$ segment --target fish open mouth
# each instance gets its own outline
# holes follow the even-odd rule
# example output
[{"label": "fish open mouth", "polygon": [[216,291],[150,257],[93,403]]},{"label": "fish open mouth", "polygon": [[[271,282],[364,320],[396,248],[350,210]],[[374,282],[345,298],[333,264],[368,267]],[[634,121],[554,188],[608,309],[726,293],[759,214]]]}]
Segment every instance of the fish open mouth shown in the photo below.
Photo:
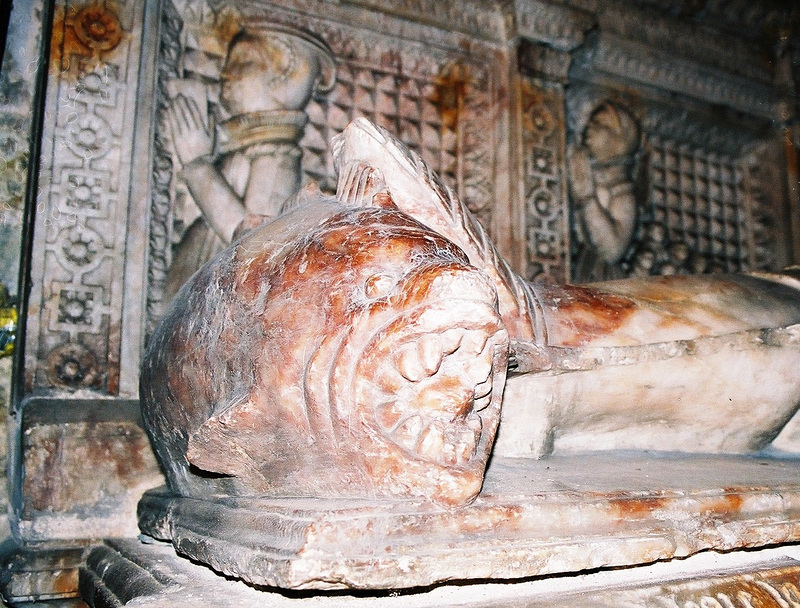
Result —
[{"label": "fish open mouth", "polygon": [[383,437],[413,457],[447,467],[465,465],[489,448],[499,417],[499,406],[504,384],[508,339],[493,299],[481,298],[481,290],[472,285],[471,291],[458,290],[458,280],[446,287],[448,297],[434,300],[402,314],[375,335],[359,364],[356,398],[363,404],[373,403],[374,424]]}]

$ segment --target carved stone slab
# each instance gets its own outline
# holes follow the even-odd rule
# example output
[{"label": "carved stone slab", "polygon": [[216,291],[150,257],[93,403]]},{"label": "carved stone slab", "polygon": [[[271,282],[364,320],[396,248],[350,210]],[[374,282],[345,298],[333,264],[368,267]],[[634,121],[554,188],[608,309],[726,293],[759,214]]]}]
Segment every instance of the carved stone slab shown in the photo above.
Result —
[{"label": "carved stone slab", "polygon": [[[592,605],[598,608],[609,608],[621,606],[634,606],[666,608],[694,608],[698,606],[713,608],[770,608],[774,607],[785,608],[800,606],[800,565],[778,564],[773,568],[759,572],[729,573],[723,576],[706,576],[664,584],[650,585],[632,589],[613,589],[592,593]],[[536,605],[545,608],[581,605],[579,596],[575,595],[570,597],[541,603]]]},{"label": "carved stone slab", "polygon": [[724,550],[789,542],[800,538],[800,461],[736,456],[676,456],[662,453],[634,454],[606,453],[534,461],[523,459],[495,459],[488,469],[482,493],[472,505],[448,510],[418,501],[382,501],[234,498],[206,501],[175,497],[157,490],[147,493],[139,506],[140,528],[153,537],[171,541],[180,553],[186,553],[224,573],[235,573],[253,584],[302,589],[368,588],[403,588],[424,586],[450,580],[513,579],[556,573],[653,562],[709,549]]},{"label": "carved stone slab", "polygon": [[[393,591],[360,598],[349,594],[330,594],[320,597],[306,597],[305,603],[333,608],[417,608],[437,606],[569,608],[589,605],[601,608],[612,607],[695,608],[699,606],[718,608],[793,608],[800,605],[800,565],[795,552],[772,550],[744,562],[731,555],[703,561],[687,560],[693,564],[685,571],[666,574],[659,566],[640,568],[630,580],[630,572],[604,572],[549,581],[532,581],[527,583],[447,586],[414,592],[400,593]],[[304,600],[265,590],[258,590],[236,581],[215,576],[211,571],[174,556],[167,547],[160,544],[144,545],[132,539],[108,541],[92,550],[82,571],[81,586],[82,597],[98,608],[119,606],[123,601],[133,601],[138,606],[159,606],[182,605],[187,597],[209,605],[239,608],[268,605],[275,608],[291,608]]]}]

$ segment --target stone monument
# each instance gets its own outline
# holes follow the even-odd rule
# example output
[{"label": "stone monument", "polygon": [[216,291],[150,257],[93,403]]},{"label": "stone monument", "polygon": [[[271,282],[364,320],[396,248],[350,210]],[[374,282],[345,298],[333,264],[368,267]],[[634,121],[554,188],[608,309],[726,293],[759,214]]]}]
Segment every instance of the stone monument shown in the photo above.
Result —
[{"label": "stone monument", "polygon": [[[800,415],[783,425],[793,407],[793,273],[779,271],[800,262],[800,193],[797,182],[800,141],[800,6],[777,0],[603,0],[18,0],[0,5],[0,30],[12,10],[0,75],[0,269],[19,306],[8,423],[8,520],[13,543],[4,545],[0,591],[8,605],[85,602],[97,608],[132,604],[295,605],[304,594],[260,587],[369,588],[370,592],[321,594],[307,603],[370,606],[528,604],[537,583],[575,590],[544,605],[580,605],[596,586],[620,585],[603,605],[731,606],[800,604],[797,480]],[[176,416],[159,448],[172,484],[165,491],[141,494],[166,482],[142,422],[139,389],[143,357],[170,302],[187,276],[239,237],[257,247],[213,271],[235,280],[216,294],[243,323],[234,335],[222,316],[214,317],[222,339],[206,352],[174,311],[169,317],[190,339],[179,345],[187,360],[170,363]],[[257,233],[287,243],[263,269],[277,295],[283,262],[296,264],[298,284],[283,283],[283,313],[267,328],[236,286],[238,262],[258,257]],[[332,155],[331,140],[360,116],[383,128],[424,159],[428,170],[381,132],[357,122]],[[280,332],[301,337],[268,353],[227,351],[241,344],[273,344]],[[351,307],[333,308],[323,279],[351,270],[338,293]],[[274,422],[247,439],[245,412],[265,412]],[[299,281],[302,253],[314,245],[317,281]],[[299,350],[315,324],[330,339]],[[633,277],[712,273],[718,276],[631,281]],[[613,278],[623,282],[565,288],[570,282]],[[775,544],[775,549],[671,557]],[[228,579],[180,554],[251,581]],[[198,319],[209,292],[192,295]],[[141,527],[166,542],[141,542]],[[648,590],[630,594],[635,576]],[[282,360],[277,370],[252,363]]]},{"label": "stone monument", "polygon": [[[302,588],[419,586],[450,579],[507,578],[651,560],[711,547],[720,549],[794,539],[800,492],[750,487],[756,478],[783,486],[796,469],[738,459],[731,479],[729,455],[755,452],[768,444],[800,407],[800,386],[793,371],[800,365],[800,282],[792,273],[622,280],[583,286],[528,283],[509,270],[480,224],[419,157],[385,131],[362,119],[351,124],[332,146],[341,177],[335,199],[312,188],[287,201],[280,216],[254,227],[202,269],[180,290],[154,335],[144,360],[141,395],[144,421],[168,481],[168,489],[148,492],[140,504],[140,527],[150,535],[172,540],[179,552],[253,583]],[[552,484],[575,483],[585,465],[598,486],[582,495],[559,496]],[[763,522],[765,496],[785,502],[783,524]],[[651,455],[653,451],[702,452],[695,460]],[[712,509],[721,520],[706,516],[686,527],[685,519]],[[708,477],[701,481],[675,474],[689,467]],[[638,451],[622,459],[601,454],[619,448]],[[636,490],[612,485],[623,470]],[[501,434],[486,472],[499,420]],[[720,526],[737,527],[738,535],[720,534]]]},{"label": "stone monument", "polygon": [[207,72],[198,67],[183,78],[169,82],[173,97],[165,114],[180,171],[181,181],[188,189],[188,200],[182,200],[184,231],[177,245],[166,280],[165,295],[169,299],[196,269],[231,241],[235,229],[247,213],[276,216],[283,201],[301,186],[301,151],[298,145],[308,118],[303,111],[316,88],[323,90],[332,86],[335,69],[331,52],[322,41],[300,30],[272,25],[258,29],[242,27],[230,39],[224,61],[218,75],[219,89],[213,92],[218,101],[216,115],[210,115],[207,86],[196,71]]}]

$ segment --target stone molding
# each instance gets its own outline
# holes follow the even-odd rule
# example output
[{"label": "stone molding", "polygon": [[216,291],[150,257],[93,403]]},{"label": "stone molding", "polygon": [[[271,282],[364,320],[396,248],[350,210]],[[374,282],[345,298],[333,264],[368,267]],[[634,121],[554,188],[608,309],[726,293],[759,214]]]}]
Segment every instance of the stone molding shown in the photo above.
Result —
[{"label": "stone molding", "polygon": [[480,38],[502,42],[506,37],[506,28],[503,13],[504,2],[495,0],[488,2],[476,0],[350,0],[346,4],[370,9],[424,23],[429,23],[445,29],[452,30]]},{"label": "stone molding", "polygon": [[721,550],[796,540],[800,531],[800,493],[796,485],[797,463],[736,456],[691,456],[651,455],[622,459],[612,453],[562,457],[539,460],[496,458],[489,467],[481,496],[471,505],[445,511],[412,500],[391,502],[306,499],[236,499],[200,500],[175,497],[160,489],[146,493],[139,505],[140,526],[145,533],[172,542],[178,551],[256,584],[301,589],[422,587],[444,581],[461,580],[511,579],[653,561],[686,555],[710,548]]},{"label": "stone molding", "polygon": [[565,6],[539,0],[530,1],[526,0],[515,0],[514,5],[515,28],[514,35],[548,45],[559,51],[571,51],[583,43],[586,32],[596,25],[596,20],[590,13]]},{"label": "stone molding", "polygon": [[667,50],[671,55],[699,63],[767,85],[774,81],[775,64],[766,59],[767,49],[744,38],[738,38],[687,19],[679,20],[662,14],[658,16],[630,4],[616,2],[598,13],[598,23],[601,31],[657,49]]},{"label": "stone molding", "polygon": [[571,62],[571,54],[554,49],[543,43],[522,39],[518,46],[518,55],[519,69],[521,73],[542,78],[560,84],[567,84],[569,78],[568,73]]},{"label": "stone molding", "polygon": [[680,94],[710,103],[723,105],[757,117],[784,121],[792,114],[786,102],[778,97],[773,87],[687,59],[676,57],[667,49],[659,50],[635,41],[626,40],[612,34],[602,33],[593,37],[589,44],[579,52],[574,64],[581,77],[589,80],[597,79],[598,74],[605,74],[642,85]]}]

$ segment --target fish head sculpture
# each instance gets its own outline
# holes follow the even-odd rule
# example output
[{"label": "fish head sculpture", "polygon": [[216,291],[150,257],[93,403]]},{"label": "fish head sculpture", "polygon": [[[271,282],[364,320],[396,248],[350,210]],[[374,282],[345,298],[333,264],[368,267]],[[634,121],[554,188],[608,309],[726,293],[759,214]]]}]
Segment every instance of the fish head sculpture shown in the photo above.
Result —
[{"label": "fish head sculpture", "polygon": [[251,232],[198,272],[179,294],[151,341],[142,376],[143,413],[173,491],[188,496],[422,497],[446,505],[466,504],[478,494],[498,423],[507,362],[508,334],[498,313],[496,289],[455,244],[396,209],[349,208],[330,201],[296,209]]}]

